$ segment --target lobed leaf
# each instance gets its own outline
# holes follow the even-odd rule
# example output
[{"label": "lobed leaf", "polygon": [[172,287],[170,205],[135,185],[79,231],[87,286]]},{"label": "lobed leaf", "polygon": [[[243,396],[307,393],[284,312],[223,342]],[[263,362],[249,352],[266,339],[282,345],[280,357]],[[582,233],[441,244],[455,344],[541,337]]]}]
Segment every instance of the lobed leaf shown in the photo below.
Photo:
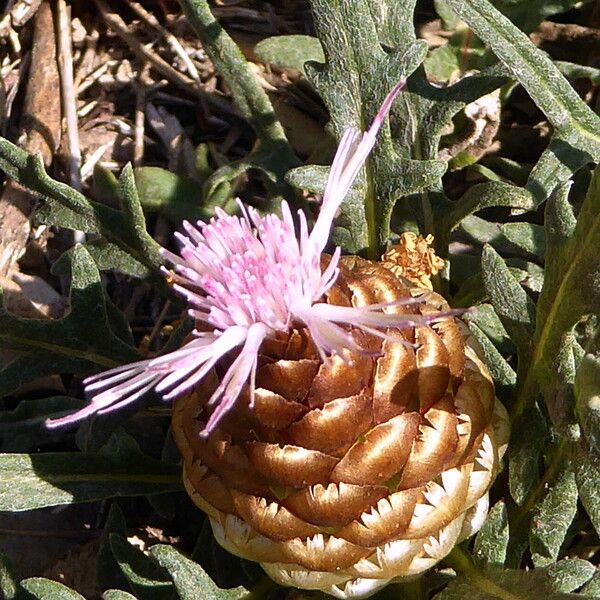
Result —
[{"label": "lobed leaf", "polygon": [[70,310],[63,318],[51,320],[15,317],[0,307],[0,339],[5,346],[24,350],[26,355],[17,359],[0,370],[0,395],[6,395],[25,383],[44,375],[55,373],[87,373],[99,366],[105,367],[116,366],[121,361],[131,361],[139,357],[135,349],[113,332],[111,317],[97,267],[88,252],[81,246],[77,246],[69,252],[69,264],[71,273],[70,294]]},{"label": "lobed leaf", "polygon": [[262,61],[273,65],[280,68],[290,68],[295,69],[304,73],[304,66],[306,62],[311,61],[321,63],[325,63],[325,56],[319,39],[313,36],[293,34],[295,35],[282,35],[270,37],[264,39],[254,46],[254,52],[258,59]]},{"label": "lobed leaf", "polygon": [[533,353],[527,371],[523,376],[522,383],[517,401],[517,412],[535,397],[538,389],[543,392],[553,424],[565,435],[576,437],[575,403],[573,389],[578,361],[573,328],[585,315],[598,314],[600,303],[600,264],[597,259],[597,249],[600,244],[600,168],[596,170],[576,221],[568,199],[568,187],[560,188],[548,202],[546,208],[546,265],[543,288],[538,301]]}]

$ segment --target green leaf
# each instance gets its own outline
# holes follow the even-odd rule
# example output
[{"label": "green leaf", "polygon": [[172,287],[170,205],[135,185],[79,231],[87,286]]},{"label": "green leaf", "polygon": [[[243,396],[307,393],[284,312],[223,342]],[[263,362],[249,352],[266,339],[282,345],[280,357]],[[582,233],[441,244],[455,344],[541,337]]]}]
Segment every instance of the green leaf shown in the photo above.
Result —
[{"label": "green leaf", "polygon": [[537,304],[537,325],[534,337],[534,348],[527,371],[523,376],[515,410],[519,411],[534,398],[538,388],[543,392],[552,421],[559,431],[573,439],[577,438],[574,394],[573,389],[577,364],[574,342],[574,327],[585,315],[598,314],[600,303],[600,264],[597,259],[597,249],[600,245],[600,169],[596,169],[587,194],[576,221],[568,199],[568,185],[561,188],[551,197],[546,206],[546,237],[547,243],[544,285]]},{"label": "green leaf", "polygon": [[106,367],[116,366],[121,361],[131,361],[139,357],[135,349],[125,343],[113,332],[99,272],[89,253],[81,246],[77,246],[69,252],[71,274],[70,295],[70,310],[63,318],[52,320],[19,318],[0,308],[0,339],[5,346],[24,350],[26,354],[5,366],[0,372],[0,396],[13,391],[23,384],[44,375],[55,373],[88,373],[99,366]]},{"label": "green leaf", "polygon": [[265,62],[281,68],[292,68],[304,72],[304,66],[307,61],[311,61],[321,63],[325,63],[325,56],[320,42],[318,38],[307,35],[282,35],[265,38],[255,45],[254,52],[258,59]]},{"label": "green leaf", "polygon": [[[509,478],[509,487],[511,495],[517,504],[522,504],[530,491],[536,484],[539,479],[540,463],[543,451],[548,439],[548,428],[544,417],[536,405],[532,405],[513,424],[511,441],[508,448]],[[520,432],[527,432],[526,436]]]},{"label": "green leaf", "polygon": [[[214,17],[206,0],[182,0],[181,4],[188,21],[202,42],[202,46],[228,87],[239,110],[252,126],[260,142],[260,150],[242,160],[243,171],[253,168],[261,169],[273,182],[280,195],[289,195],[293,201],[293,195],[284,180],[285,173],[291,168],[298,166],[298,161],[286,137],[283,127],[277,119],[269,98],[256,79],[241,51],[222,26]],[[220,170],[212,177],[223,177],[225,173],[217,174]]]},{"label": "green leaf", "polygon": [[499,501],[490,511],[485,522],[476,537],[473,554],[475,559],[480,563],[485,564],[493,564],[501,566],[505,563],[509,536],[508,521],[506,507],[503,501]]},{"label": "green leaf", "polygon": [[127,542],[124,538],[116,534],[110,534],[110,545],[114,556],[123,574],[126,578],[132,591],[139,600],[175,600],[177,596],[172,583],[165,570],[140,550]]},{"label": "green leaf", "polygon": [[506,206],[523,210],[531,210],[534,206],[532,196],[527,190],[504,182],[493,181],[474,185],[456,202],[448,204],[444,210],[440,209],[436,220],[436,226],[438,230],[438,235],[445,235],[457,227],[465,217],[486,208],[500,206]]},{"label": "green leaf", "polygon": [[568,593],[589,581],[595,571],[595,567],[588,562],[580,559],[563,560],[544,569],[526,570],[503,570],[496,567],[491,567],[480,570],[470,564],[468,558],[456,557],[456,549],[450,556],[448,562],[462,574],[454,580],[441,592],[434,596],[434,600],[463,600],[467,597],[471,600],[541,600],[573,600],[578,597]]},{"label": "green leaf", "polygon": [[592,453],[600,455],[600,357],[588,353],[584,357],[577,371],[575,383],[575,391],[579,421],[586,440],[590,447]]},{"label": "green leaf", "polygon": [[570,79],[589,79],[592,84],[596,85],[600,84],[600,69],[586,65],[582,65],[564,61],[554,61],[556,66],[564,76]]},{"label": "green leaf", "polygon": [[135,182],[134,174],[132,165],[129,162],[123,169],[119,178],[119,184],[118,193],[124,219],[129,231],[134,232],[138,249],[146,253],[146,259],[150,259],[151,264],[155,265],[159,265],[164,262],[159,252],[159,245],[149,234],[146,227],[146,223]]},{"label": "green leaf", "polygon": [[600,458],[589,454],[580,448],[576,454],[574,459],[575,473],[578,490],[581,501],[598,535],[600,535],[600,496],[597,491],[600,490]]},{"label": "green leaf", "polygon": [[157,560],[160,565],[168,571],[172,578],[176,589],[181,600],[237,600],[251,596],[248,591],[242,587],[231,589],[220,589],[199,565],[191,560],[176,549],[167,545],[156,545],[149,549],[151,556]]},{"label": "green leaf", "polygon": [[557,592],[567,593],[572,592],[590,580],[592,576],[596,573],[596,568],[589,562],[582,559],[575,558],[571,559],[565,559],[558,562],[547,567],[546,572],[551,582],[552,589]]},{"label": "green leaf", "polygon": [[59,418],[75,411],[83,406],[85,401],[81,399],[64,396],[56,396],[47,398],[31,400],[22,400],[13,411],[0,411],[0,452],[29,452],[50,441],[56,441],[60,436],[64,436],[64,432],[53,430],[46,427],[44,422],[49,418]]},{"label": "green leaf", "polygon": [[472,309],[464,316],[464,320],[468,323],[474,323],[481,329],[502,353],[509,354],[514,350],[514,346],[504,326],[493,308],[490,304],[484,303]]},{"label": "green leaf", "polygon": [[136,597],[129,593],[118,589],[112,589],[104,592],[102,596],[102,600],[138,600]]},{"label": "green leaf", "polygon": [[[330,111],[332,129],[338,138],[345,128],[351,126],[364,130],[375,115],[384,97],[397,82],[414,71],[423,60],[426,52],[426,45],[416,40],[412,23],[414,3],[368,4],[359,0],[337,3],[321,0],[312,0],[315,27],[325,53],[326,61],[324,65],[308,64],[306,69]],[[432,155],[428,169],[411,159],[401,143],[392,141],[388,128],[384,127],[380,133],[377,145],[366,167],[357,179],[355,189],[359,190],[360,203],[345,202],[341,208],[342,218],[351,228],[347,237],[351,240],[367,240],[371,256],[376,258],[387,243],[391,213],[398,196],[414,192],[428,185],[428,180],[434,170],[436,182],[445,170],[445,163],[437,163]],[[345,211],[350,211],[352,216],[344,217]]]},{"label": "green leaf", "polygon": [[559,0],[496,0],[494,4],[504,14],[521,29],[527,32],[531,31],[546,18],[556,14],[567,12],[577,5],[583,4],[592,0]]},{"label": "green leaf", "polygon": [[202,194],[201,185],[189,177],[169,171],[159,167],[147,166],[134,169],[135,182],[142,208],[149,212],[162,211],[174,220],[191,219],[205,219],[211,216],[207,211],[203,211],[200,206]]},{"label": "green leaf", "polygon": [[510,272],[505,262],[490,246],[485,245],[482,257],[482,271],[485,288],[495,311],[517,348],[519,363],[518,373],[523,372],[527,367],[532,351],[532,338],[535,325],[535,306],[524,290]]},{"label": "green leaf", "polygon": [[[72,188],[49,177],[39,156],[32,156],[8,141],[0,137],[0,168],[19,183],[43,197],[45,205],[37,211],[36,220],[46,224],[80,230],[87,233],[98,233],[152,270],[158,272],[164,261],[158,254],[158,244],[145,232],[145,222],[136,193],[122,194],[130,191],[121,185],[122,212],[100,203],[94,202]],[[133,180],[125,168],[125,181]]]},{"label": "green leaf", "polygon": [[29,593],[30,597],[40,600],[85,600],[85,598],[75,591],[69,588],[61,583],[40,577],[34,577],[20,581],[20,585]]},{"label": "green leaf", "polygon": [[84,246],[96,263],[100,271],[116,270],[128,275],[142,279],[150,276],[151,272],[148,267],[134,258],[115,244],[109,242],[101,238],[84,243]]},{"label": "green leaf", "polygon": [[16,600],[18,592],[18,581],[12,570],[12,566],[9,561],[8,558],[2,549],[0,549],[0,596],[5,600]]},{"label": "green leaf", "polygon": [[515,222],[501,225],[500,229],[503,235],[511,242],[528,253],[543,257],[545,253],[545,231],[543,227],[535,224],[522,222],[522,223]]},{"label": "green leaf", "polygon": [[120,496],[134,496],[168,492],[181,489],[180,469],[143,456],[137,456],[127,459],[65,452],[61,453],[26,454],[0,454],[0,511],[20,511],[56,505],[87,502]]},{"label": "green leaf", "polygon": [[587,162],[600,160],[600,119],[579,97],[548,56],[536,47],[527,36],[514,25],[487,0],[447,0],[450,6],[490,48],[494,53],[521,83],[536,104],[545,114],[554,127],[554,134],[552,142],[532,171],[528,185],[538,204],[546,200],[552,190],[568,180],[573,173]]},{"label": "green leaf", "polygon": [[469,328],[474,336],[482,347],[483,356],[488,367],[497,386],[501,388],[503,387],[512,390],[516,382],[516,374],[510,365],[490,340],[486,334],[474,323],[469,323]]},{"label": "green leaf", "polygon": [[530,533],[530,544],[533,561],[536,567],[549,565],[557,560],[560,548],[565,540],[568,530],[576,514],[578,495],[574,472],[567,465],[559,475],[557,480],[545,497],[532,521],[532,527]]},{"label": "green leaf", "polygon": [[580,597],[592,600],[597,600],[600,596],[600,570],[593,575],[593,577],[582,588],[579,593]]},{"label": "green leaf", "polygon": [[123,574],[114,557],[110,544],[110,534],[117,534],[125,537],[127,529],[125,518],[122,511],[117,503],[113,502],[110,507],[106,521],[100,541],[100,545],[97,556],[96,567],[96,575],[99,586],[103,589],[110,588],[119,588],[128,587],[128,581]]}]

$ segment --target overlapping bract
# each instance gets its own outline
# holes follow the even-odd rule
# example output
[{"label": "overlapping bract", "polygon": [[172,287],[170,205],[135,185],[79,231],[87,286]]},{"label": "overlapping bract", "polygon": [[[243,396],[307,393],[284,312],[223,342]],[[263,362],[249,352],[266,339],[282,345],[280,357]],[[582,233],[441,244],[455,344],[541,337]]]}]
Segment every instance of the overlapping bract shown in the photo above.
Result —
[{"label": "overlapping bract", "polygon": [[[206,440],[199,436],[211,414],[205,400],[219,384],[218,373],[201,389],[175,403],[173,432],[184,457],[184,476],[190,496],[208,514],[217,540],[234,554],[260,562],[271,577],[284,585],[323,590],[339,598],[366,597],[393,579],[414,575],[436,564],[459,541],[479,528],[487,513],[487,494],[509,435],[505,411],[496,400],[488,372],[464,337],[464,328],[451,316],[434,324],[388,330],[385,340],[360,329],[348,329],[362,347],[372,351],[322,361],[308,329],[300,327],[262,346],[256,378],[255,402],[251,408],[249,389],[242,391],[241,401]],[[411,298],[411,292],[392,272],[380,264],[346,256],[340,260],[340,276],[325,296],[331,306],[362,306]],[[399,305],[392,310],[404,314],[429,314],[448,308],[441,297],[428,291],[424,303]]]}]

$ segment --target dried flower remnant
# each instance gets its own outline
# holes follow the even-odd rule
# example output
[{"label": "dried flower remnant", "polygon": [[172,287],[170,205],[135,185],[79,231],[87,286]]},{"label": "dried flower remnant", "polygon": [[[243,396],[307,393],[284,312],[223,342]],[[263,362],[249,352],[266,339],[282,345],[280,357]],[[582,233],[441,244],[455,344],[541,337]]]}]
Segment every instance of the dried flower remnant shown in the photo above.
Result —
[{"label": "dried flower remnant", "polygon": [[432,289],[431,276],[435,275],[444,268],[444,260],[437,256],[432,246],[434,237],[430,235],[424,237],[411,232],[404,232],[400,237],[399,243],[391,247],[382,257],[382,263],[396,275],[404,278],[421,287]]},{"label": "dried flower remnant", "polygon": [[152,389],[168,400],[179,397],[201,382],[224,356],[237,353],[221,382],[207,402],[213,411],[201,434],[206,437],[232,407],[247,381],[253,391],[259,350],[264,341],[301,323],[306,327],[322,359],[335,355],[345,358],[347,352],[362,352],[360,344],[348,330],[349,326],[382,337],[388,336],[382,330],[428,324],[444,315],[401,313],[396,306],[414,301],[407,299],[358,307],[333,305],[320,301],[339,275],[340,248],[336,249],[327,266],[322,270],[322,256],[335,215],[375,143],[377,134],[395,98],[404,85],[401,81],[386,97],[370,128],[364,134],[354,128],[345,130],[332,165],[319,214],[310,234],[304,213],[298,212],[299,227],[297,231],[288,204],[282,201],[281,217],[274,214],[262,216],[254,209],[240,205],[241,216],[231,216],[218,209],[209,223],[184,224],[185,233],[175,234],[182,246],[179,256],[163,249],[162,255],[174,265],[174,273],[165,270],[175,288],[189,303],[189,315],[198,322],[214,327],[213,331],[194,330],[193,339],[175,351],[155,358],[121,366],[85,379],[86,391],[91,397],[91,403],[74,414],[47,422],[50,427],[68,425],[95,413],[102,414],[132,403]]}]

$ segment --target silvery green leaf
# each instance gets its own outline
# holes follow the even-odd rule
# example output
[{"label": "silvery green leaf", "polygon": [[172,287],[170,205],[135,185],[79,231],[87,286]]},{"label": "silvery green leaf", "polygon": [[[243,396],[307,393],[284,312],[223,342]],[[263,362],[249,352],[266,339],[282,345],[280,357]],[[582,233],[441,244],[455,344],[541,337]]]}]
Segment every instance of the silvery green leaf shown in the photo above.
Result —
[{"label": "silvery green leaf", "polygon": [[102,600],[139,600],[136,597],[129,593],[119,589],[112,589],[104,592],[102,596]]},{"label": "silvery green leaf", "polygon": [[589,79],[592,84],[596,85],[600,84],[600,69],[591,66],[578,64],[565,61],[555,61],[555,64],[562,74],[569,79]]},{"label": "silvery green leaf", "polygon": [[171,546],[165,545],[156,545],[149,549],[151,555],[169,574],[173,580],[175,588],[181,600],[240,600],[251,597],[250,592],[242,587],[231,589],[220,589],[199,565]]},{"label": "silvery green leaf", "polygon": [[464,315],[464,319],[469,323],[474,323],[483,331],[499,350],[505,354],[508,354],[515,349],[503,324],[490,304],[485,303],[477,306]]},{"label": "silvery green leaf", "polygon": [[469,323],[469,328],[482,347],[483,354],[485,361],[495,382],[499,388],[507,388],[511,393],[516,381],[516,373],[483,331],[474,323]]},{"label": "silvery green leaf", "polygon": [[577,411],[580,424],[586,440],[590,447],[591,452],[600,455],[600,358],[594,354],[588,353],[584,357],[577,371],[575,383],[575,391]]},{"label": "silvery green leaf", "polygon": [[20,581],[20,586],[28,593],[30,598],[34,598],[37,600],[86,600],[83,596],[59,582],[54,581],[41,577],[34,577]]},{"label": "silvery green leaf", "polygon": [[531,194],[525,189],[503,182],[492,181],[474,185],[457,201],[447,205],[444,211],[438,212],[438,220],[437,225],[441,227],[440,234],[445,230],[453,230],[468,216],[485,208],[497,206],[507,206],[524,210],[530,210],[534,206]]},{"label": "silvery green leaf", "polygon": [[517,348],[519,363],[518,373],[523,372],[527,367],[533,348],[533,333],[535,329],[535,306],[521,286],[510,272],[505,262],[491,247],[486,245],[483,251],[481,266],[485,288],[496,313]]},{"label": "silvery green leaf", "polygon": [[[449,6],[465,21],[521,83],[536,104],[545,114],[554,127],[555,131],[552,141],[531,173],[528,188],[535,197],[536,204],[544,202],[555,188],[568,180],[572,174],[588,162],[600,160],[600,119],[582,100],[561,74],[550,58],[533,44],[529,38],[487,0],[448,0]],[[523,5],[528,12],[531,7]]]},{"label": "silvery green leaf", "polygon": [[595,600],[600,597],[600,571],[595,573],[592,577],[582,588],[579,593],[580,597],[591,600]]},{"label": "silvery green leaf", "polygon": [[530,544],[533,561],[536,567],[546,566],[557,560],[560,548],[564,542],[569,528],[575,516],[577,509],[578,492],[574,473],[566,464],[554,484],[545,496],[532,520],[532,526],[530,532]]},{"label": "silvery green leaf", "polygon": [[6,600],[16,600],[18,591],[18,582],[8,558],[2,549],[0,549],[0,596]]},{"label": "silvery green leaf", "polygon": [[[308,64],[306,69],[330,110],[333,132],[339,137],[346,127],[354,126],[364,130],[375,114],[388,91],[401,79],[411,74],[425,58],[426,47],[421,40],[416,40],[412,20],[414,2],[368,4],[360,0],[337,3],[321,0],[312,0],[312,5],[316,30],[325,52],[326,64]],[[387,243],[390,231],[389,225],[392,211],[398,196],[415,192],[439,179],[447,167],[434,156],[421,156],[427,163],[411,159],[403,139],[393,140],[386,126],[380,133],[377,145],[369,161],[369,166],[357,179],[355,187],[359,192],[359,202],[353,202],[349,199],[343,204],[341,218],[351,226],[349,240],[366,240],[372,257],[377,256]],[[406,101],[404,92],[396,102],[398,112]],[[346,210],[351,210],[352,217],[343,218]]]},{"label": "silvery green leaf", "polygon": [[[530,491],[536,484],[539,479],[539,474],[541,463],[542,453],[547,442],[549,433],[546,421],[536,404],[532,404],[513,424],[511,440],[508,447],[509,485],[511,495],[517,504],[522,504]],[[522,432],[528,432],[524,436]]]},{"label": "silvery green leaf", "polygon": [[17,317],[0,308],[0,338],[5,346],[21,350],[26,353],[0,369],[0,395],[5,395],[27,382],[51,373],[87,373],[99,367],[116,366],[119,361],[135,360],[138,356],[137,351],[129,344],[124,342],[112,329],[113,318],[106,301],[97,267],[88,252],[80,245],[69,251],[70,280],[70,310],[63,318],[50,320],[32,319]]},{"label": "silvery green leaf", "polygon": [[517,400],[517,413],[534,397],[539,389],[543,392],[552,421],[560,432],[573,439],[578,439],[573,388],[577,364],[574,327],[585,315],[598,314],[600,303],[600,263],[597,259],[597,249],[600,245],[600,169],[596,169],[587,194],[576,221],[568,199],[569,186],[563,186],[550,198],[546,206],[546,252],[544,285],[537,304],[536,332],[533,337],[535,351],[523,377]]},{"label": "silvery green leaf", "polygon": [[509,241],[530,254],[543,257],[545,253],[545,231],[543,227],[532,223],[523,223],[514,222],[512,223],[506,223],[500,226],[501,232]]},{"label": "silvery green leaf", "polygon": [[583,448],[579,448],[574,458],[575,473],[577,485],[581,502],[587,513],[597,533],[600,535],[600,496],[597,491],[600,490],[600,458],[587,452]]},{"label": "silvery green leaf", "polygon": [[263,39],[254,46],[254,52],[258,59],[281,68],[292,68],[304,72],[304,66],[307,61],[311,61],[321,63],[325,63],[325,56],[319,39],[314,36],[293,34],[291,35],[282,35],[270,37]]},{"label": "silvery green leaf", "polygon": [[21,511],[50,506],[94,501],[112,497],[145,495],[182,489],[179,469],[144,456],[134,456],[127,459],[84,454],[75,452],[58,453],[20,454],[0,454],[0,511]]},{"label": "silvery green leaf", "polygon": [[482,564],[503,566],[505,561],[509,537],[508,519],[506,507],[503,501],[499,501],[490,510],[485,522],[475,538],[475,543],[473,553],[474,558]]},{"label": "silvery green leaf", "polygon": [[572,592],[589,581],[596,572],[596,568],[589,562],[585,560],[576,558],[565,559],[553,564],[549,565],[545,570],[551,583],[553,591],[565,593]]},{"label": "silvery green leaf", "polygon": [[441,592],[434,596],[433,600],[496,600],[500,599],[507,600],[573,600],[579,597],[569,593],[579,585],[591,578],[593,566],[585,561],[574,560],[564,565],[552,565],[557,568],[553,572],[548,569],[522,570],[501,569],[492,567],[479,571],[472,577],[461,575],[453,581]]},{"label": "silvery green leaf", "polygon": [[177,596],[172,582],[165,570],[139,549],[132,545],[119,535],[115,534],[110,534],[109,538],[112,551],[115,558],[132,591],[139,600],[176,600]]}]

